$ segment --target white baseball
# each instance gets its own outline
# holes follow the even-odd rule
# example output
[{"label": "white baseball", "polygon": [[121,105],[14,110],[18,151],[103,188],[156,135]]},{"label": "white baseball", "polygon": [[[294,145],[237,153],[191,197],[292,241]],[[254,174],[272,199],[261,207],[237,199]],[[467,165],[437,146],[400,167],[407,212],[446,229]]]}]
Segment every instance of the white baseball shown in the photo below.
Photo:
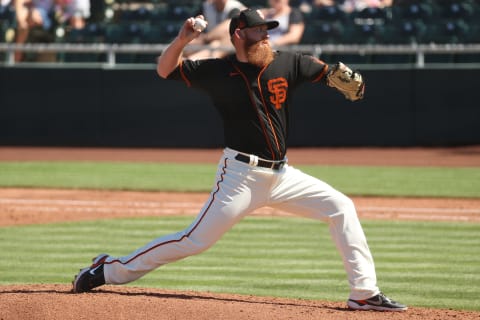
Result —
[{"label": "white baseball", "polygon": [[193,28],[194,30],[199,32],[203,31],[206,27],[207,25],[205,20],[199,18],[195,18],[194,25],[193,23]]}]

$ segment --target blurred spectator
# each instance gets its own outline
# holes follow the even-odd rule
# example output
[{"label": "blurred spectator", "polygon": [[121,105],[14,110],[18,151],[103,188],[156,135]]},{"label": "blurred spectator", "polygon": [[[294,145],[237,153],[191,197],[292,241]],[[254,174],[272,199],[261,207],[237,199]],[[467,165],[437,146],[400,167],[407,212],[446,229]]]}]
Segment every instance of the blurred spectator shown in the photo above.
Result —
[{"label": "blurred spectator", "polygon": [[305,24],[303,15],[299,8],[290,6],[289,0],[268,0],[269,8],[260,9],[266,20],[276,20],[280,23],[278,27],[269,31],[271,46],[282,46],[286,45],[297,44],[301,41],[305,28]]},{"label": "blurred spectator", "polygon": [[371,7],[377,8],[381,8],[388,7],[392,6],[393,0],[346,0],[342,1],[339,2],[342,2],[340,6],[345,12],[350,13],[354,11],[361,11],[366,8],[373,8]]},{"label": "blurred spectator", "polygon": [[[67,25],[71,28],[76,29],[82,29],[85,25],[85,20],[90,16],[90,0],[15,0],[15,7],[17,24],[16,43],[37,42],[47,42],[52,41],[55,27],[59,25]],[[23,61],[23,52],[16,52],[15,57],[15,61]],[[36,33],[33,31],[41,31]]]},{"label": "blurred spectator", "polygon": [[2,10],[2,12],[10,6],[12,2],[11,0],[0,0],[0,10]]},{"label": "blurred spectator", "polygon": [[[13,12],[13,4],[12,0],[0,0],[0,23],[1,23],[6,20],[9,20],[11,12]],[[12,21],[7,21],[10,22]]]},{"label": "blurred spectator", "polygon": [[2,11],[5,10],[11,5],[12,1],[10,0],[0,0],[0,10],[3,10],[1,11],[0,12],[4,12]]},{"label": "blurred spectator", "polygon": [[332,0],[312,0],[313,4],[317,6],[332,6],[336,4],[340,1]]},{"label": "blurred spectator", "polygon": [[306,14],[307,14],[311,13],[313,8],[315,7],[319,8],[324,7],[336,6],[339,1],[333,0],[302,0],[298,6],[301,11]]},{"label": "blurred spectator", "polygon": [[[13,3],[11,0],[0,0],[0,42],[13,42],[15,31],[14,33],[15,17]],[[1,54],[0,52],[0,56],[4,56]]]},{"label": "blurred spectator", "polygon": [[90,0],[55,0],[56,5],[57,19],[58,23],[63,24],[69,24],[72,28],[77,29],[84,29],[86,21],[90,16]]},{"label": "blurred spectator", "polygon": [[185,56],[192,60],[213,57],[221,57],[228,53],[224,50],[213,50],[219,47],[233,48],[230,41],[229,31],[228,31],[230,19],[242,10],[246,8],[244,4],[236,0],[205,0],[202,5],[202,10],[197,14],[202,14],[208,22],[207,28],[202,32],[198,38],[191,42],[192,45],[208,45],[212,48],[194,52],[186,50]]},{"label": "blurred spectator", "polygon": [[366,8],[371,7],[380,8],[389,7],[393,5],[393,0],[302,0],[299,6],[302,12],[309,14],[308,13],[312,12],[313,8],[329,7],[333,6],[337,6],[341,8],[344,12],[349,13],[356,11],[361,11]]}]

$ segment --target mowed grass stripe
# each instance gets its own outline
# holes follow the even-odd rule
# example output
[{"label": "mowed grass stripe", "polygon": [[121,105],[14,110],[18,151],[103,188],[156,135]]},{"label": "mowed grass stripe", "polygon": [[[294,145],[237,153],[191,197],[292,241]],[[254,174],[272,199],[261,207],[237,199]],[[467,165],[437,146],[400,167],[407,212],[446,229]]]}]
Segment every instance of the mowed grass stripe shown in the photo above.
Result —
[{"label": "mowed grass stripe", "polygon": [[[159,268],[130,285],[172,289],[201,290],[311,299],[345,300],[348,295],[348,287],[340,256],[331,241],[327,225],[321,222],[298,218],[248,217],[239,223],[213,247],[204,253]],[[480,282],[480,244],[478,239],[480,224],[419,222],[363,221],[364,228],[375,259],[380,287],[388,294],[409,305],[480,310],[480,286],[473,285]],[[182,230],[191,223],[192,217],[147,218],[111,220],[0,228],[0,248],[2,255],[0,262],[0,284],[21,283],[69,283],[79,268],[87,265],[92,257],[101,252],[106,252],[116,256],[127,254],[158,236]]]},{"label": "mowed grass stripe", "polygon": [[[130,190],[181,191],[190,191],[209,192],[214,183],[216,164],[135,163],[108,162],[0,162],[0,187],[34,187]],[[298,168],[325,181],[345,193],[351,195],[446,197],[480,197],[480,167],[453,168],[439,167],[343,166],[307,166],[299,165]]]}]

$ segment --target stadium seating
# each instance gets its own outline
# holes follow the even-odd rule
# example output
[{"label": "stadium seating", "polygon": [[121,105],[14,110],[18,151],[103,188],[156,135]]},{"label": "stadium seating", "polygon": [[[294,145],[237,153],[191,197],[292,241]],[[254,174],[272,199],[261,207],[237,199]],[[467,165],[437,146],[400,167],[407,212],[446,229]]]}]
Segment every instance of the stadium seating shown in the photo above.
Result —
[{"label": "stadium seating", "polygon": [[0,4],[0,42],[5,42],[9,41],[9,36],[8,31],[13,30],[15,15],[13,8],[11,7],[1,6]]},{"label": "stadium seating", "polygon": [[[429,44],[433,43],[442,44],[480,43],[480,0],[404,0],[394,2],[394,6],[382,9],[376,8],[368,8],[358,12],[347,13],[338,6],[322,7],[313,7],[311,12],[305,14],[306,29],[300,44]],[[116,43],[120,44],[137,43],[153,44],[170,42],[175,36],[186,18],[195,15],[201,8],[202,0],[100,0],[92,2],[92,14],[84,30],[71,30],[67,28],[64,36],[57,36],[56,42],[71,43]],[[0,7],[0,33],[2,42],[13,41],[11,37],[7,40],[5,36],[8,29],[11,34],[15,27],[14,14],[12,8]],[[446,62],[455,61],[475,61],[480,62],[480,58],[475,55],[462,57],[437,55],[433,59]],[[62,57],[67,61],[95,59],[95,61],[105,59],[104,55],[67,54]],[[133,54],[123,54],[118,56],[120,61],[152,61],[153,55],[140,57]],[[388,55],[371,57],[359,55],[352,55],[352,61],[388,61]],[[259,7],[266,5],[266,1],[241,1],[248,6]],[[391,61],[410,61],[413,57],[406,55],[401,59],[391,55]],[[290,1],[291,5],[299,5],[301,1]]]},{"label": "stadium seating", "polygon": [[345,22],[343,21],[347,20],[347,14],[338,6],[334,5],[332,6],[328,6],[314,7],[308,17],[309,21],[328,21],[332,22],[336,21],[340,21]]},{"label": "stadium seating", "polygon": [[342,37],[344,33],[344,26],[340,22],[336,21],[331,22],[329,21],[313,21],[307,25],[304,32],[303,37],[301,42],[304,44],[336,44],[341,43]]}]

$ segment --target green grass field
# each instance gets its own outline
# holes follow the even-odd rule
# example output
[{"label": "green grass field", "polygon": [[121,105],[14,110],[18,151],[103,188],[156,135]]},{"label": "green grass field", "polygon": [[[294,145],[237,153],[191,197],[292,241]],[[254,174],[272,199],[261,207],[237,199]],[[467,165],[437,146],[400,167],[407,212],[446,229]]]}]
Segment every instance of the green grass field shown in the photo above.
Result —
[{"label": "green grass field", "polygon": [[[348,294],[346,278],[339,256],[334,247],[325,224],[305,219],[269,217],[250,217],[239,223],[208,252],[162,267],[132,284],[138,286],[207,291],[341,301],[345,300]],[[458,309],[480,310],[480,224],[470,223],[367,221],[362,221],[376,262],[379,285],[387,294],[409,305]],[[29,283],[69,283],[79,267],[85,266],[94,255],[103,251],[113,255],[124,255],[158,236],[183,229],[191,222],[192,217],[122,219],[26,226],[0,227],[0,284]],[[208,191],[213,183],[215,166],[205,165],[192,166],[167,164],[88,163],[0,163],[0,187],[37,187],[190,191]],[[480,168],[304,167],[300,168],[326,181],[349,195],[371,195],[480,197]]]},{"label": "green grass field", "polygon": [[[160,268],[131,285],[186,290],[196,290],[310,299],[345,300],[348,294],[348,288],[340,257],[334,247],[325,224],[307,219],[251,217],[239,223],[208,252]],[[364,221],[364,228],[375,257],[379,284],[386,293],[409,305],[461,309],[480,310],[480,237],[480,224],[417,222]],[[94,255],[103,251],[113,255],[124,255],[158,236],[183,229],[191,222],[192,217],[168,217],[160,219],[153,218],[125,219],[0,228],[0,248],[2,255],[0,262],[0,284],[27,283],[69,283],[80,267],[86,265]]]},{"label": "green grass field", "polygon": [[[214,181],[215,165],[204,164],[188,165],[164,163],[145,163],[43,162],[0,162],[0,187],[36,187],[128,190],[199,191],[209,191]],[[367,166],[363,167],[345,166],[297,166],[302,170],[327,182],[348,195],[383,196],[466,197],[476,198],[480,197],[480,167],[458,168],[436,167],[377,167]]]}]

